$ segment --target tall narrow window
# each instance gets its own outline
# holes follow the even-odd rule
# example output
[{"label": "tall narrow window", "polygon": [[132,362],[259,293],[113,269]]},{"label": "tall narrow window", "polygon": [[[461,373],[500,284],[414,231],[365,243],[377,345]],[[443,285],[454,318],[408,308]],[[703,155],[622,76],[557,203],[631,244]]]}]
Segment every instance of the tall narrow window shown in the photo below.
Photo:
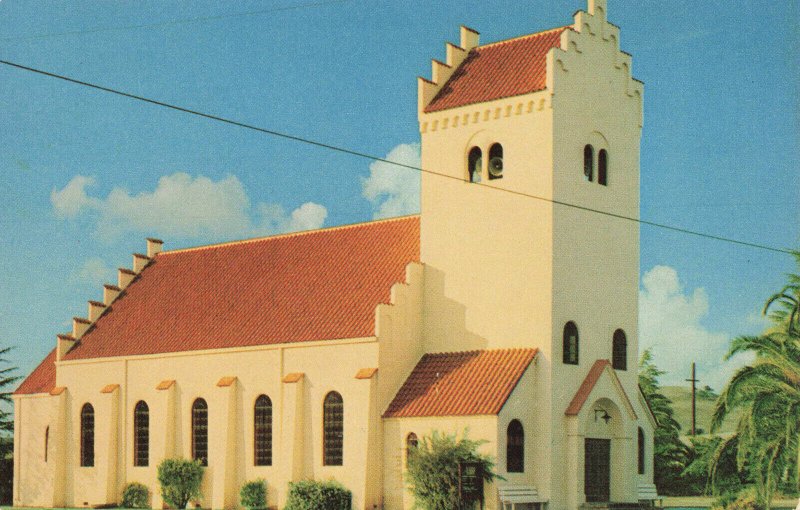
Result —
[{"label": "tall narrow window", "polygon": [[507,472],[512,473],[520,473],[524,472],[524,432],[523,427],[519,420],[514,419],[509,424],[507,430]]},{"label": "tall narrow window", "polygon": [[469,181],[473,183],[477,183],[481,181],[482,169],[482,153],[481,149],[477,147],[473,147],[470,151],[468,157],[468,169]]},{"label": "tall narrow window", "polygon": [[81,412],[80,461],[80,467],[94,467],[94,411],[91,404],[87,403],[82,406]]},{"label": "tall narrow window", "polygon": [[406,461],[408,461],[408,457],[410,454],[410,452],[418,446],[419,442],[417,435],[412,432],[407,435],[406,440]]},{"label": "tall narrow window", "polygon": [[343,400],[339,393],[332,391],[326,395],[324,400],[323,419],[324,436],[323,453],[323,465],[330,466],[339,466],[343,465]]},{"label": "tall narrow window", "polygon": [[206,401],[201,398],[197,398],[192,405],[192,415],[191,419],[192,433],[192,459],[200,461],[203,466],[208,466],[208,409]]},{"label": "tall narrow window", "polygon": [[608,159],[608,155],[606,149],[600,149],[598,156],[598,183],[602,185],[607,185]]},{"label": "tall narrow window", "polygon": [[495,143],[490,147],[489,156],[488,173],[489,171],[489,179],[497,179],[503,177],[503,148],[501,144]]},{"label": "tall narrow window", "polygon": [[134,408],[134,435],[133,439],[134,451],[134,466],[149,466],[149,406],[143,401],[139,401]]},{"label": "tall narrow window", "polygon": [[563,363],[577,365],[579,361],[579,338],[577,326],[574,322],[570,321],[564,325],[563,340]]},{"label": "tall narrow window", "polygon": [[265,395],[260,395],[256,400],[254,408],[254,445],[255,455],[254,464],[257,466],[268,466],[272,465],[272,403],[269,397]]},{"label": "tall narrow window", "polygon": [[645,474],[645,441],[644,432],[640,426],[638,429],[638,474]]},{"label": "tall narrow window", "polygon": [[617,329],[614,333],[612,343],[613,341],[612,350],[612,368],[619,370],[627,370],[627,343],[626,336],[623,330]]},{"label": "tall narrow window", "polygon": [[49,438],[49,426],[47,426],[45,430],[44,441],[44,462],[47,463],[48,461]]},{"label": "tall narrow window", "polygon": [[587,181],[591,182],[593,180],[594,164],[594,150],[592,145],[587,144],[584,148],[584,175]]}]

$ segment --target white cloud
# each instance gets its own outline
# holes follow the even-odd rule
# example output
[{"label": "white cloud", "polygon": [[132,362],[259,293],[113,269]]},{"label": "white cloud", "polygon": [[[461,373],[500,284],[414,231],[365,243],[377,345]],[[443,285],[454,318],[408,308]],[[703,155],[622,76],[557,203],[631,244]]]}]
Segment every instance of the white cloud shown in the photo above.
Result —
[{"label": "white cloud", "polygon": [[92,212],[97,235],[106,240],[112,240],[126,233],[135,232],[173,238],[216,239],[276,233],[321,227],[327,215],[326,207],[309,202],[287,214],[279,204],[258,203],[254,209],[242,183],[233,174],[215,182],[204,176],[193,177],[185,172],[160,177],[155,190],[132,194],[123,188],[114,188],[104,199],[87,195],[86,188],[94,183],[94,178],[77,175],[63,189],[51,192],[51,200],[57,217],[74,218],[83,212]]},{"label": "white cloud", "polygon": [[[373,218],[377,219],[412,214],[419,211],[420,174],[418,170],[407,168],[382,161],[375,161],[370,166],[370,176],[362,179],[362,195],[373,204]],[[393,148],[384,159],[394,162],[418,168],[420,164],[420,144],[400,144]]]},{"label": "white cloud", "polygon": [[100,257],[93,257],[86,260],[83,265],[76,271],[72,275],[74,280],[93,285],[100,285],[113,279],[114,274],[114,270],[108,266]]},{"label": "white cloud", "polygon": [[62,218],[73,218],[79,214],[83,209],[92,207],[97,205],[95,200],[87,196],[86,187],[95,185],[95,180],[91,177],[78,175],[71,180],[64,188],[58,191],[52,190],[50,196],[56,215]]},{"label": "white cloud", "polygon": [[659,368],[667,372],[661,379],[663,385],[685,385],[684,379],[690,377],[691,363],[696,361],[700,385],[709,385],[718,389],[722,388],[734,371],[750,360],[747,356],[737,357],[727,362],[721,361],[727,351],[731,337],[730,333],[709,330],[702,323],[709,311],[709,300],[704,288],[697,288],[690,292],[684,289],[675,269],[667,266],[655,266],[643,276],[639,299],[639,321],[640,351],[651,347],[654,357],[654,361]]}]

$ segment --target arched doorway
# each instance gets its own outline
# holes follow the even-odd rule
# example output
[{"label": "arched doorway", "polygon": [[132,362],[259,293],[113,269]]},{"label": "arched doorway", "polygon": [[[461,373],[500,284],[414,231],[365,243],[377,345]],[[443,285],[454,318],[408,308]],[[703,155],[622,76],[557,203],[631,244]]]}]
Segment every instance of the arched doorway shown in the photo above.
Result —
[{"label": "arched doorway", "polygon": [[584,489],[585,499],[588,503],[613,501],[616,491],[614,486],[619,484],[617,478],[621,475],[624,468],[624,462],[621,449],[624,432],[622,413],[614,402],[606,398],[600,398],[590,408],[585,418],[584,461]]}]

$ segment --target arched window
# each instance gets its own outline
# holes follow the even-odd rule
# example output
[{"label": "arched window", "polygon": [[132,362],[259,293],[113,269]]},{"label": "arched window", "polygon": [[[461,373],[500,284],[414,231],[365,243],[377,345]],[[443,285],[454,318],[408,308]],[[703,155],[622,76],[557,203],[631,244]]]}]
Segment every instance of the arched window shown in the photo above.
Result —
[{"label": "arched window", "polygon": [[411,451],[417,447],[419,443],[418,436],[412,432],[407,435],[406,440],[406,461],[408,461],[408,457]]},{"label": "arched window", "polygon": [[254,413],[254,452],[255,458],[253,463],[257,466],[268,466],[272,465],[272,403],[269,397],[265,395],[261,395],[255,400]]},{"label": "arched window", "polygon": [[44,441],[44,462],[47,463],[48,461],[49,435],[49,425],[48,425],[45,430]]},{"label": "arched window", "polygon": [[326,395],[324,400],[323,417],[324,440],[323,449],[323,465],[330,466],[339,466],[343,465],[343,400],[339,393],[332,391]]},{"label": "arched window", "polygon": [[81,424],[80,447],[80,467],[94,467],[94,411],[91,404],[85,403],[81,410]]},{"label": "arched window", "polygon": [[575,323],[570,321],[565,324],[563,334],[563,363],[577,365],[579,361],[579,336],[577,327]]},{"label": "arched window", "polygon": [[612,368],[619,370],[627,370],[627,343],[626,336],[623,330],[617,329],[614,333],[612,343],[613,341],[612,350]]},{"label": "arched window", "polygon": [[521,473],[524,472],[524,432],[523,427],[519,420],[514,419],[509,424],[507,430],[507,472]]},{"label": "arched window", "polygon": [[149,409],[147,404],[143,401],[139,401],[136,405],[134,411],[134,435],[133,439],[134,449],[134,466],[149,466]]},{"label": "arched window", "polygon": [[482,153],[481,149],[477,147],[473,147],[469,152],[468,161],[468,169],[469,181],[473,183],[477,183],[481,181],[482,169]]},{"label": "arched window", "polygon": [[645,439],[644,432],[640,426],[638,429],[638,474],[645,474]]},{"label": "arched window", "polygon": [[192,459],[200,461],[203,466],[208,466],[208,409],[206,401],[201,398],[197,398],[192,405],[191,428],[192,426]]},{"label": "arched window", "polygon": [[490,147],[489,156],[489,162],[488,166],[489,178],[490,180],[500,178],[503,176],[503,148],[501,144],[495,143]]},{"label": "arched window", "polygon": [[587,144],[584,148],[584,175],[587,181],[591,182],[593,180],[594,164],[594,150],[592,145]]},{"label": "arched window", "polygon": [[607,185],[608,159],[608,155],[606,149],[601,149],[598,154],[598,183],[602,185]]}]

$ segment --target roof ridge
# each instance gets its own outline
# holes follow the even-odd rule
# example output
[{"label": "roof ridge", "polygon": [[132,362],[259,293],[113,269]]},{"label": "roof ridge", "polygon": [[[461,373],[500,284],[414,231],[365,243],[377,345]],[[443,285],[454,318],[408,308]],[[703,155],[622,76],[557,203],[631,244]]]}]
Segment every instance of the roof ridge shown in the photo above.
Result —
[{"label": "roof ridge", "polygon": [[170,255],[225,247],[237,245],[242,245],[271,240],[315,234],[316,233],[356,228],[361,226],[405,220],[412,218],[419,218],[419,214],[408,215],[367,221],[306,230],[245,239],[224,242],[165,251],[159,253],[158,256],[161,257]]},{"label": "roof ridge", "polygon": [[523,39],[531,38],[539,36],[560,30],[570,29],[573,26],[571,25],[562,26],[553,28],[531,34],[526,34],[485,44],[476,47],[477,50],[498,45],[507,43],[512,42]]},{"label": "roof ridge", "polygon": [[489,352],[512,351],[536,351],[539,349],[535,347],[509,347],[505,348],[481,349],[476,349],[461,351],[449,351],[429,352],[424,354],[423,356],[438,356],[462,354],[468,354]]}]

